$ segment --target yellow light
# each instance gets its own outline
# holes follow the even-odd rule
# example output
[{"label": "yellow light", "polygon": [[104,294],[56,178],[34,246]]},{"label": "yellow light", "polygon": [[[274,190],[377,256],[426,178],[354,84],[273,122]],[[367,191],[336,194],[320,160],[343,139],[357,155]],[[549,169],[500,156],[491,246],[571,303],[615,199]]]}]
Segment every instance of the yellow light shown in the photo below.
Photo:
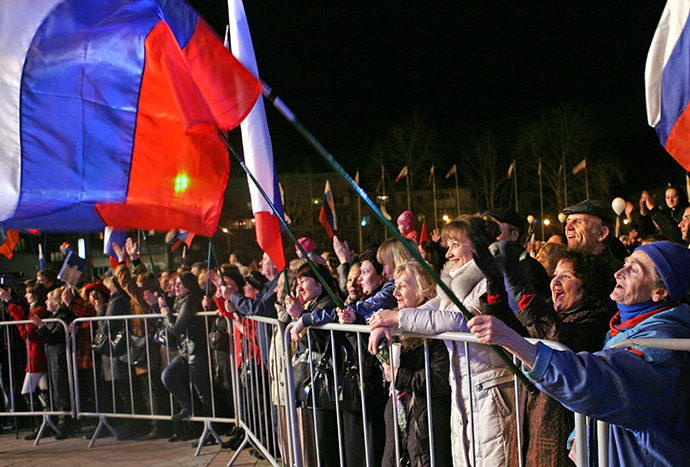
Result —
[{"label": "yellow light", "polygon": [[188,187],[189,183],[189,179],[187,175],[183,173],[177,176],[175,180],[175,193],[179,193],[186,190]]},{"label": "yellow light", "polygon": [[447,223],[448,221],[449,223],[450,217],[448,215],[443,215],[443,221]]},{"label": "yellow light", "polygon": [[623,223],[627,225],[629,222],[629,220],[628,219],[624,219],[623,222]]},{"label": "yellow light", "polygon": [[226,228],[224,227],[221,228],[222,232],[227,233],[230,231]]},{"label": "yellow light", "polygon": [[550,220],[548,219],[544,219],[544,222],[543,220],[544,225],[548,225],[546,226],[550,225]]}]

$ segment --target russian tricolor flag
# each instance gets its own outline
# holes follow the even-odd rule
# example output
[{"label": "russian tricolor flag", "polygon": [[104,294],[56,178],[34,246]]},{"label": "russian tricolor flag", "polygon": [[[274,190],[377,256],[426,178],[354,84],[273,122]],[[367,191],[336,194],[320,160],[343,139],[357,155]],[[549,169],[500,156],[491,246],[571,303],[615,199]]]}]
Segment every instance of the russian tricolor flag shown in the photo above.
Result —
[{"label": "russian tricolor flag", "polygon": [[6,227],[43,229],[49,231],[101,231],[106,226],[164,231],[177,228],[211,236],[216,230],[229,170],[228,150],[216,130],[236,127],[252,107],[261,91],[261,84],[225,48],[203,19],[182,0],[36,0],[0,3],[0,223]]},{"label": "russian tricolor flag", "polygon": [[[266,118],[263,100],[259,99],[245,120],[241,123],[242,141],[246,166],[255,178],[282,218],[284,214],[281,194],[273,158],[272,144]],[[257,242],[261,248],[272,260],[279,272],[286,267],[279,220],[252,180],[248,177],[249,190],[254,214]],[[242,0],[229,0],[229,29],[231,49],[236,58],[253,73],[258,76],[258,68],[245,12]]]},{"label": "russian tricolor flag", "polygon": [[661,143],[665,148],[686,170],[690,172],[690,111],[687,106],[690,101],[690,29],[688,23],[688,17],[690,13],[690,2],[686,0],[669,0],[666,5],[651,44],[647,60],[645,74],[647,111],[649,124],[654,127]]},{"label": "russian tricolor flag", "polygon": [[319,217],[320,222],[326,231],[330,240],[337,232],[337,217],[336,215],[333,197],[329,181],[327,179],[324,191],[323,201]]}]

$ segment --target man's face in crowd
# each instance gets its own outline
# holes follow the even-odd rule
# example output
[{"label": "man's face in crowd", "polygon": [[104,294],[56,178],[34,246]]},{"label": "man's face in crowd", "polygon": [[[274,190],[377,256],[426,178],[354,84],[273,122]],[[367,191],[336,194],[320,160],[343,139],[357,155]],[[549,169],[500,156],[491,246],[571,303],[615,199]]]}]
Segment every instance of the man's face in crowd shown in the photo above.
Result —
[{"label": "man's face in crowd", "polygon": [[680,229],[682,234],[682,238],[685,242],[690,241],[690,237],[688,235],[690,228],[690,206],[685,209],[682,220],[679,224]]},{"label": "man's face in crowd", "polygon": [[499,227],[501,233],[499,235],[496,239],[500,241],[517,241],[519,234],[519,230],[514,227],[510,224],[504,222],[496,221]]},{"label": "man's face in crowd", "polygon": [[610,298],[619,304],[627,305],[631,305],[651,300],[657,302],[662,300],[667,294],[664,288],[659,289],[655,280],[656,276],[654,264],[647,254],[638,250],[627,258],[623,267],[614,274],[616,281],[616,286],[610,296]]},{"label": "man's face in crowd", "polygon": [[565,232],[568,250],[577,251],[581,251],[593,254],[601,252],[604,248],[603,241],[609,233],[609,229],[603,225],[600,218],[589,214],[576,213],[568,215],[565,227]]}]

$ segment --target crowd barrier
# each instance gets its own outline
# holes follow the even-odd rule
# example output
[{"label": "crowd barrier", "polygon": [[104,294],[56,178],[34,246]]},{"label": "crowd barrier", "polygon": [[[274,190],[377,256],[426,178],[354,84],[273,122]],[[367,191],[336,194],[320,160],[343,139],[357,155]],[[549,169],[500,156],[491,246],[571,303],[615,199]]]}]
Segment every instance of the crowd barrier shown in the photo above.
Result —
[{"label": "crowd barrier", "polygon": [[[349,387],[352,381],[367,382],[365,359],[369,358],[366,347],[369,331],[367,326],[330,324],[309,329],[301,345],[302,360],[295,362],[297,346],[290,338],[291,324],[287,325],[275,319],[258,317],[227,319],[210,312],[196,314],[204,322],[205,336],[213,336],[219,319],[225,322],[228,338],[214,349],[209,338],[205,338],[205,368],[200,372],[208,381],[200,381],[188,366],[185,382],[194,403],[190,421],[203,423],[204,428],[196,448],[197,456],[210,436],[221,442],[213,423],[235,424],[244,430],[243,439],[228,465],[232,464],[243,449],[251,445],[273,465],[325,465],[324,457],[347,466],[350,439],[344,433],[349,428],[362,433],[362,465],[373,466],[374,441],[371,436],[370,409],[375,403],[366,392],[366,384]],[[18,334],[19,327],[29,325],[30,321],[0,321],[3,345],[1,386],[6,409],[2,416],[32,416],[41,418],[41,428],[33,445],[38,444],[48,426],[58,430],[52,417],[94,417],[99,421],[87,447],[92,447],[103,428],[116,435],[132,420],[168,423],[179,408],[161,381],[161,376],[178,353],[176,340],[160,326],[161,315],[148,315],[78,318],[69,325],[60,320],[46,319],[45,323],[57,323],[63,329],[69,400],[69,406],[60,410],[56,405],[55,386],[48,368],[46,376],[48,397],[44,408],[33,404],[33,396],[29,396],[29,407],[24,406],[19,397],[28,345]],[[473,335],[461,333],[444,333],[432,336],[404,335],[423,338],[426,394],[427,399],[430,464],[435,466],[433,417],[449,415],[433,413],[429,343],[436,339],[461,342],[468,356],[468,344],[481,345]],[[105,357],[78,343],[80,338],[93,342],[99,327],[117,341],[118,336],[124,342],[118,350],[111,346]],[[586,465],[585,426],[592,421],[575,413],[578,465]],[[517,445],[521,449],[520,391],[525,391],[514,377]],[[210,409],[205,414],[194,387],[205,384],[210,390]],[[325,367],[316,346],[315,332],[320,333],[320,344],[326,342],[333,350]],[[314,386],[328,385],[332,401],[324,411]],[[606,465],[606,436],[601,436],[598,445],[599,465]],[[342,354],[339,346],[347,332],[355,355]],[[401,441],[395,429],[395,464],[400,465]],[[673,341],[652,344],[666,348],[686,348],[687,344]],[[466,357],[464,363],[470,376],[465,387],[473,391],[469,361]],[[324,438],[323,427],[338,434],[336,440]],[[386,417],[398,415],[397,398],[392,398],[392,410]],[[89,367],[83,364],[85,350],[96,364]],[[135,341],[145,354],[134,361]],[[299,386],[296,376],[304,377],[307,373],[307,385]],[[542,341],[557,349],[566,349],[561,344]],[[606,434],[605,425],[598,422],[600,435]],[[479,421],[470,419],[472,430]],[[223,374],[219,364],[228,363]],[[390,391],[396,391],[394,377]]]},{"label": "crowd barrier", "polygon": [[[38,445],[47,428],[51,427],[55,432],[59,432],[58,428],[51,417],[76,417],[76,409],[74,403],[74,390],[72,366],[68,327],[64,321],[57,319],[43,319],[45,325],[56,324],[61,328],[62,336],[58,336],[59,345],[64,345],[64,352],[54,356],[54,363],[44,368],[34,368],[32,360],[27,358],[32,339],[37,340],[37,336],[32,334],[30,339],[24,339],[21,335],[28,335],[32,322],[28,320],[0,322],[2,337],[2,357],[0,361],[0,386],[6,411],[0,413],[0,417],[33,416],[41,419],[40,426],[33,446]],[[57,388],[55,371],[65,370],[63,383]],[[34,374],[31,382],[27,376],[25,382],[25,372]],[[25,386],[32,386],[31,390],[23,391]],[[51,358],[50,354],[46,359]]]}]

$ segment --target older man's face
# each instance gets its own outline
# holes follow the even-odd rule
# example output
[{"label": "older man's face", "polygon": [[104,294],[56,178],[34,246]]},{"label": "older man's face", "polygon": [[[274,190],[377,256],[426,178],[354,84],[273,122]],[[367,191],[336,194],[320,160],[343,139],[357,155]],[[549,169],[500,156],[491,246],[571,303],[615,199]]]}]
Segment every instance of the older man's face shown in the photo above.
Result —
[{"label": "older man's face", "polygon": [[581,251],[593,254],[601,252],[604,248],[603,241],[609,233],[607,227],[603,226],[601,219],[595,216],[588,214],[577,213],[568,215],[565,227],[565,234],[567,241],[568,250],[577,251]]},{"label": "older man's face", "polygon": [[655,267],[652,261],[647,254],[638,250],[626,259],[624,267],[615,273],[616,282],[616,286],[613,292],[611,293],[610,298],[619,304],[627,305],[631,305],[651,300],[655,301],[659,301],[665,297],[665,293],[661,293],[655,284]]},{"label": "older man's face", "polygon": [[688,235],[690,228],[690,207],[686,207],[684,211],[683,217],[679,225],[682,234],[682,238],[685,242],[690,241],[690,236]]}]

